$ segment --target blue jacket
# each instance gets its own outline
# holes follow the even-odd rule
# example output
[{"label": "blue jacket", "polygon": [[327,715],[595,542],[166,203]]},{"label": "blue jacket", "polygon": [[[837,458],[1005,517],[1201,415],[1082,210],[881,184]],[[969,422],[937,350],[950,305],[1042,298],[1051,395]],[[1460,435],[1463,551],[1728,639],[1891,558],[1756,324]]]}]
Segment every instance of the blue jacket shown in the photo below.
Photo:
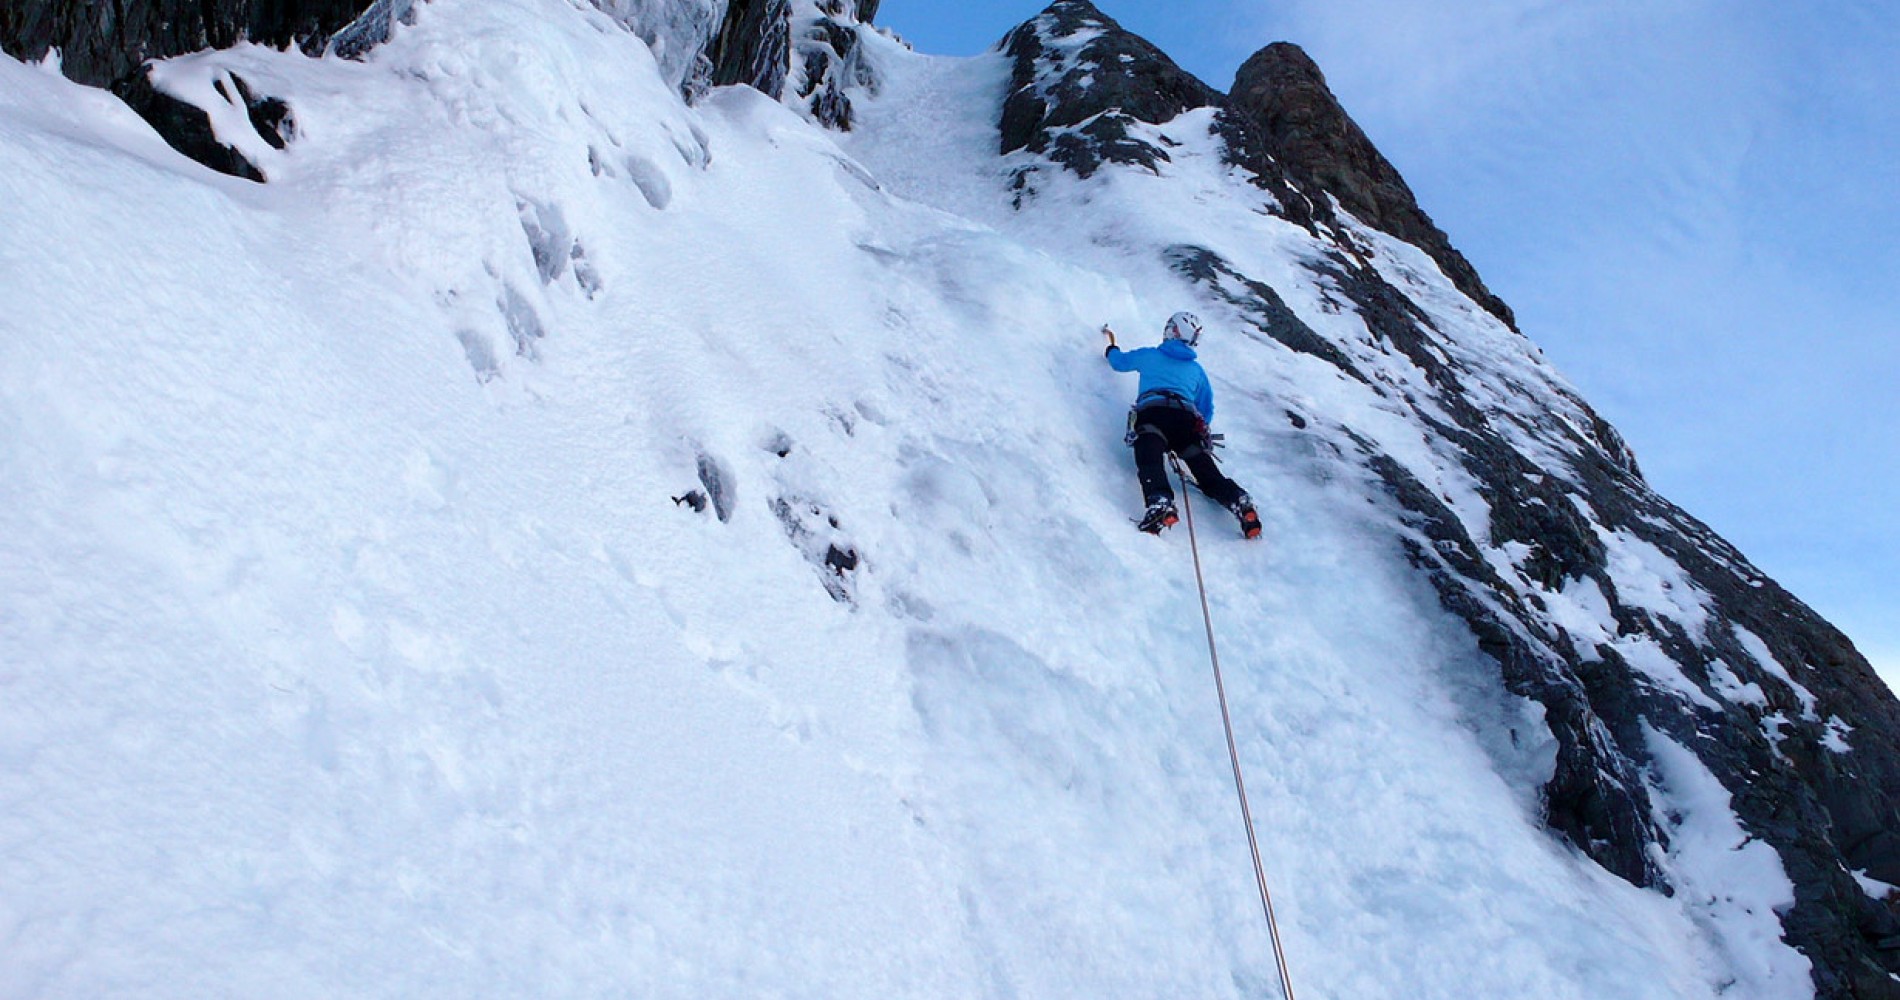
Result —
[{"label": "blue jacket", "polygon": [[1136,406],[1140,406],[1153,393],[1167,392],[1177,395],[1193,404],[1205,421],[1211,423],[1214,411],[1213,395],[1208,378],[1196,359],[1196,353],[1193,348],[1178,340],[1165,340],[1157,347],[1123,351],[1117,347],[1108,347],[1105,356],[1112,368],[1120,372],[1136,371],[1141,375]]}]

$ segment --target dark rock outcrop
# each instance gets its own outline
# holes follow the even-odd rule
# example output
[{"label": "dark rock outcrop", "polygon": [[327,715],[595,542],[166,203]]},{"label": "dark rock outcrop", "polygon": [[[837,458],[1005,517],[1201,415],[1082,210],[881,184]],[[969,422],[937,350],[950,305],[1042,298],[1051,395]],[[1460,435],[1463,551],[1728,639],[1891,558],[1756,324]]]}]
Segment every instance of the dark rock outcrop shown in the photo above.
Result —
[{"label": "dark rock outcrop", "polygon": [[1472,266],[1424,212],[1404,180],[1339,104],[1316,64],[1295,44],[1280,42],[1260,50],[1242,65],[1234,82],[1228,106],[1257,125],[1267,153],[1308,186],[1331,195],[1359,220],[1425,250],[1461,291],[1515,329],[1515,320],[1508,306],[1488,291]]},{"label": "dark rock outcrop", "polygon": [[[174,148],[188,157],[217,171],[261,183],[266,179],[261,171],[239,152],[219,141],[214,133],[209,116],[204,109],[172,97],[155,88],[143,72],[138,72],[114,87],[115,93],[143,118]],[[281,149],[282,136],[273,128],[270,134],[276,136]],[[282,107],[282,103],[272,100],[273,107]]]},{"label": "dark rock outcrop", "polygon": [[704,53],[705,83],[710,86],[748,85],[776,99],[784,99],[788,87],[816,121],[828,127],[849,131],[854,118],[851,94],[854,90],[875,91],[876,79],[861,56],[859,31],[872,22],[879,0],[820,0],[815,14],[795,16],[788,0],[732,0],[721,26]]},{"label": "dark rock outcrop", "polygon": [[1001,113],[1001,153],[1023,150],[1042,155],[1086,178],[1106,163],[1134,164],[1152,170],[1169,158],[1164,146],[1131,133],[1138,123],[1162,124],[1189,110],[1217,105],[1222,96],[1182,69],[1152,44],[1126,31],[1087,0],[1059,0],[1035,18],[1012,31],[999,45],[1013,60],[1011,88]]},{"label": "dark rock outcrop", "polygon": [[713,86],[748,85],[776,99],[781,97],[790,66],[791,37],[789,0],[732,0],[721,28],[706,52],[710,65],[710,79]]},{"label": "dark rock outcrop", "polygon": [[373,48],[389,40],[397,24],[410,24],[414,22],[414,5],[427,0],[373,0],[356,19],[337,31],[331,39],[330,51],[346,59],[360,60]]},{"label": "dark rock outcrop", "polygon": [[322,51],[334,34],[356,20],[370,5],[369,0],[139,0],[103,3],[80,0],[13,0],[0,7],[0,48],[21,60],[38,60],[55,48],[60,49],[62,70],[70,80],[109,88],[130,78],[145,62],[212,48],[224,48],[245,40],[281,47],[295,44],[310,54]]},{"label": "dark rock outcrop", "polygon": [[[216,139],[207,112],[156,90],[144,70],[148,61],[250,41],[281,47],[294,45],[314,56],[335,41],[341,54],[358,55],[387,38],[390,20],[408,10],[409,0],[189,0],[136,0],[132,2],[96,3],[83,0],[17,0],[0,7],[0,48],[17,58],[36,61],[59,49],[62,72],[76,82],[111,89],[179,152],[218,171],[261,182],[264,174],[238,151]],[[282,149],[289,134],[290,110],[281,99],[252,93],[246,83],[232,79],[240,93],[225,98],[243,104],[254,127],[267,142]]]},{"label": "dark rock outcrop", "polygon": [[876,79],[861,57],[858,28],[843,11],[845,4],[838,2],[831,5],[839,13],[822,15],[802,30],[796,44],[800,81],[797,91],[815,120],[828,127],[849,131],[855,115],[850,94],[854,90],[875,91]]}]

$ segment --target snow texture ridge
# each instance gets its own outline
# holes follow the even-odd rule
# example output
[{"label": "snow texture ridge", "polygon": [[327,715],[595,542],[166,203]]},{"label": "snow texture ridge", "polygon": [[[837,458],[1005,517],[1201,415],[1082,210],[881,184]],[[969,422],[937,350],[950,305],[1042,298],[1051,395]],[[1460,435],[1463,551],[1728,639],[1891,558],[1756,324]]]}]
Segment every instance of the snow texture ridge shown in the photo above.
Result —
[{"label": "snow texture ridge", "polygon": [[[1302,997],[1879,997],[1879,915],[1893,913],[1893,706],[1853,698],[1851,649],[1705,529],[1646,490],[1621,443],[1519,334],[1460,290],[1424,251],[1367,224],[1256,149],[1218,100],[1120,116],[1103,132],[1059,106],[1147,52],[1078,12],[1089,39],[1044,17],[1027,64],[1063,67],[1038,121],[1073,132],[1094,169],[1003,138],[1023,53],[933,59],[868,26],[873,4],[432,0],[354,60],[244,45],[163,60],[151,79],[204,114],[269,183],[224,176],[180,156],[114,96],[0,58],[0,894],[0,996],[1261,997],[1276,989],[1237,815],[1184,538],[1135,533],[1139,496],[1120,430],[1132,387],[1105,368],[1094,331],[1106,321],[1137,344],[1178,308],[1203,317],[1230,472],[1258,501],[1267,541],[1244,543],[1210,504],[1196,507],[1241,754]],[[261,128],[235,82],[284,111]],[[1166,153],[1123,160],[1083,146],[1100,140]]]}]

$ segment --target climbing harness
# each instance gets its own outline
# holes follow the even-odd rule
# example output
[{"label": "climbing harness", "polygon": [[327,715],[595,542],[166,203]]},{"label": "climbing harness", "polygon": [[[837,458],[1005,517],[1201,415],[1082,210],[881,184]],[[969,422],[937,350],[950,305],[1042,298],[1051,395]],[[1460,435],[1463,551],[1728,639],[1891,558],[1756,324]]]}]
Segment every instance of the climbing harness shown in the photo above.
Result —
[{"label": "climbing harness", "polygon": [[[1150,434],[1160,437],[1166,442],[1168,437],[1159,427],[1142,419],[1141,415],[1144,410],[1154,408],[1177,409],[1184,410],[1199,419],[1199,410],[1176,394],[1164,390],[1144,394],[1128,412],[1124,444],[1133,445],[1139,436]],[[1202,452],[1224,447],[1224,434],[1204,432],[1200,441],[1191,444],[1179,454],[1184,458],[1191,458]]]},{"label": "climbing harness", "polygon": [[1166,440],[1166,436],[1157,426],[1142,419],[1143,411],[1149,409],[1178,409],[1194,415],[1198,420],[1199,412],[1190,401],[1170,390],[1152,390],[1139,396],[1129,411],[1127,421],[1128,429],[1123,443],[1132,445],[1138,437],[1144,434],[1153,434]]},{"label": "climbing harness", "polygon": [[1209,651],[1229,754],[1253,865],[1285,1000],[1295,1000],[1292,987],[1245,786],[1220,666],[1195,530],[1195,523],[1187,487],[1188,479],[1178,457],[1170,457],[1181,483],[1180,500],[1189,530],[1190,545]]}]

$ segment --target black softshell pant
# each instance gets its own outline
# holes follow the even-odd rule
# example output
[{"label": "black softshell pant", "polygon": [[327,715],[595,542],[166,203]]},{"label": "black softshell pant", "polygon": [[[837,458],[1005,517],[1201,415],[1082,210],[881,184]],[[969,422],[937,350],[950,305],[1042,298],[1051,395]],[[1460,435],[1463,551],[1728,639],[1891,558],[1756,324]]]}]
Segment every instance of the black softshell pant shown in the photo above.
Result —
[{"label": "black softshell pant", "polygon": [[1238,485],[1221,472],[1208,449],[1202,424],[1197,414],[1186,408],[1169,405],[1151,405],[1136,409],[1133,447],[1138,475],[1146,504],[1174,497],[1166,462],[1167,452],[1178,454],[1203,494],[1231,511],[1235,511],[1248,496]]}]

